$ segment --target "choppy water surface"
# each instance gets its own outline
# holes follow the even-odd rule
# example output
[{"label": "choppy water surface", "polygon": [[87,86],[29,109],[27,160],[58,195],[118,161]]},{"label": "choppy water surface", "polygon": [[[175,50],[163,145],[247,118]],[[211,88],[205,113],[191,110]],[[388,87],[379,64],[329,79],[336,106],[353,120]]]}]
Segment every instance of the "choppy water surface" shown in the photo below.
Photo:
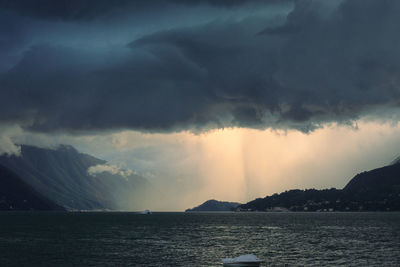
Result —
[{"label": "choppy water surface", "polygon": [[142,215],[130,213],[38,213],[22,212],[10,213],[0,213],[0,266],[221,266],[220,259],[224,257],[234,257],[241,254],[252,253],[266,260],[265,266],[400,266],[400,213],[201,213],[157,213],[149,215]]}]

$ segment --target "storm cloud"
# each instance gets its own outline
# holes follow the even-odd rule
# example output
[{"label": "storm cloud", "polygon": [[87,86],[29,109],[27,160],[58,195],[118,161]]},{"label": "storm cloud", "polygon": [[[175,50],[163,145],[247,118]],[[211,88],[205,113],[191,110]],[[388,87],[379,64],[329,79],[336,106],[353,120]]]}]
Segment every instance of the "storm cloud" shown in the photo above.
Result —
[{"label": "storm cloud", "polygon": [[31,1],[0,1],[0,56],[3,60],[0,64],[0,123],[18,123],[26,129],[44,132],[126,129],[163,132],[184,130],[201,131],[215,128],[234,127],[295,129],[307,132],[329,122],[348,123],[361,117],[374,114],[379,110],[397,110],[400,102],[400,34],[400,2],[393,0],[354,0],[346,1],[202,1],[192,4],[181,1],[37,1],[34,6]]}]

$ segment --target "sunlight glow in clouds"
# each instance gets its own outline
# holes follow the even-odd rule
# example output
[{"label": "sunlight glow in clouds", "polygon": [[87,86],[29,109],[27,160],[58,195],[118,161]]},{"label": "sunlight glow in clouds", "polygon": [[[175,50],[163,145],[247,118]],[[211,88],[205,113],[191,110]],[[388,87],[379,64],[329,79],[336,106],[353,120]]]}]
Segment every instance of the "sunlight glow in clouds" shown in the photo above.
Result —
[{"label": "sunlight glow in clouds", "polygon": [[119,166],[115,168],[106,167],[112,171],[130,169],[145,177],[164,194],[162,201],[158,195],[153,196],[153,202],[146,207],[157,210],[182,210],[212,198],[223,200],[244,202],[255,198],[296,188],[327,188],[334,187],[341,188],[357,173],[386,165],[399,155],[400,147],[400,125],[395,123],[359,120],[357,126],[327,125],[308,134],[293,130],[286,131],[233,128],[214,130],[197,135],[189,132],[165,133],[143,133],[136,131],[111,132],[95,135],[51,135],[36,133],[24,133],[19,129],[11,129],[17,134],[10,139],[17,143],[23,143],[51,147],[61,143],[72,144],[81,151],[109,161],[109,166]]},{"label": "sunlight glow in clouds", "polygon": [[140,169],[144,173],[148,172],[153,174],[148,178],[158,185],[164,188],[170,202],[167,206],[183,209],[211,198],[233,201],[245,201],[282,191],[297,188],[328,188],[333,187],[342,188],[356,173],[385,165],[399,154],[400,141],[398,137],[400,133],[399,125],[360,121],[357,128],[347,126],[329,125],[308,134],[293,130],[287,131],[257,130],[234,128],[212,131],[198,135],[185,132],[166,134],[145,134],[129,131],[114,134],[111,139],[116,151],[122,155],[115,158],[111,154],[103,156],[115,162],[122,162],[134,169]]}]

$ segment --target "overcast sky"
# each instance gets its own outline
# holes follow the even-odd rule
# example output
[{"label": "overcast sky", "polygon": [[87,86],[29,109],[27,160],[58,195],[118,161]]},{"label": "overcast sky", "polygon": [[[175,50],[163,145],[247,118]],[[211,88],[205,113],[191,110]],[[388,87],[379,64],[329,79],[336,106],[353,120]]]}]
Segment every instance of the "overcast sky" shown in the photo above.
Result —
[{"label": "overcast sky", "polygon": [[[182,187],[182,198],[189,204],[211,197],[242,201],[296,187],[341,187],[357,172],[385,164],[399,153],[398,128],[400,96],[400,2],[395,0],[263,1],[212,1],[156,0],[152,1],[62,0],[0,0],[0,153],[19,153],[15,142],[42,145],[69,143],[84,151],[136,170],[162,186],[171,188]],[[225,186],[230,182],[233,186],[228,194]],[[176,200],[171,198],[170,206],[177,208]]]}]

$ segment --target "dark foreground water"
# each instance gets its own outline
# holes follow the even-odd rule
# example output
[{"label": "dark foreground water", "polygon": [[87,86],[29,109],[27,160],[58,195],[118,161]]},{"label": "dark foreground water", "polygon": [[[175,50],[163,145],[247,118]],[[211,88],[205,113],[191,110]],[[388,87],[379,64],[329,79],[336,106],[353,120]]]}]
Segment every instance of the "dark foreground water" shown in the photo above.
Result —
[{"label": "dark foreground water", "polygon": [[210,213],[206,214],[162,213],[143,215],[128,213],[62,213],[2,212],[0,216],[0,266],[221,266],[220,259],[224,257],[232,257],[247,253],[252,253],[266,260],[265,266],[400,266],[400,213]]}]

